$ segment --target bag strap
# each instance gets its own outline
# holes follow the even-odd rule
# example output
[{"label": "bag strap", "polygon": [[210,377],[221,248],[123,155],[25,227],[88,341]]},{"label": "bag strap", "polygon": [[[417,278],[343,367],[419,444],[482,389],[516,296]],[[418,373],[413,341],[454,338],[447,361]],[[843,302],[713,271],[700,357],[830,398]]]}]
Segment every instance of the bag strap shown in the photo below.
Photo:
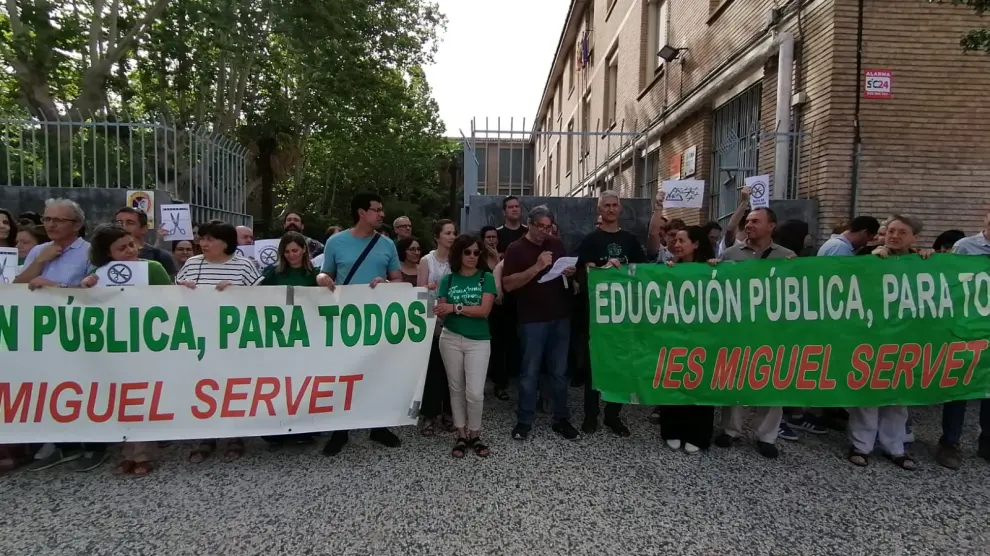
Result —
[{"label": "bag strap", "polygon": [[761,260],[769,258],[769,257],[772,253],[772,247],[769,247],[765,250],[764,250],[760,257]]},{"label": "bag strap", "polygon": [[376,233],[351,267],[350,270],[341,285],[348,285],[357,271],[380,239],[382,234]]}]

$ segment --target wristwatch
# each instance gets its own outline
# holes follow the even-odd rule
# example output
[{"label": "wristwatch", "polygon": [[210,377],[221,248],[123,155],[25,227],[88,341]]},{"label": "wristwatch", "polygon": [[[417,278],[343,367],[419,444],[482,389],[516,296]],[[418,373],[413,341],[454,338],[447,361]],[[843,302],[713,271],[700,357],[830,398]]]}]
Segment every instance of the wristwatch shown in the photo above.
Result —
[{"label": "wristwatch", "polygon": [[454,309],[455,313],[459,315],[462,314],[463,309],[463,305],[459,304],[454,305]]}]

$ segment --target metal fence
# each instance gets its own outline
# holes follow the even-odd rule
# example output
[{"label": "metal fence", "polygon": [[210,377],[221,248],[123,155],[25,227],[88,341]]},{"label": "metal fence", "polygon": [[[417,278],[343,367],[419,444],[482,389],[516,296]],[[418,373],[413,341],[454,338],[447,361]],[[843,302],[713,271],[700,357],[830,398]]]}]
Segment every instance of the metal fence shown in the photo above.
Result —
[{"label": "metal fence", "polygon": [[0,114],[0,185],[30,187],[100,188],[168,191],[172,197],[190,203],[193,221],[201,222],[216,218],[235,224],[251,225],[251,218],[247,213],[247,150],[236,141],[202,128],[186,130],[167,124],[164,120],[154,121],[133,118],[127,113],[104,113],[100,114],[73,114],[55,122],[19,114]]}]

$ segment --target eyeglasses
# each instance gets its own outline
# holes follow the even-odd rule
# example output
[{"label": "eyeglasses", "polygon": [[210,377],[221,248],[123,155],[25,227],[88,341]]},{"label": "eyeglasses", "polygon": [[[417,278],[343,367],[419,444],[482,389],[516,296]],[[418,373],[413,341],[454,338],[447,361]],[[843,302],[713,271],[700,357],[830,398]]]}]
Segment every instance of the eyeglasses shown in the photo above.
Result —
[{"label": "eyeglasses", "polygon": [[46,216],[41,219],[44,224],[53,224],[60,225],[68,223],[75,222],[75,219],[69,218],[68,220],[67,218],[49,217]]},{"label": "eyeglasses", "polygon": [[481,252],[480,250],[476,249],[467,249],[462,252],[466,255],[471,256],[476,256],[474,257],[480,256]]},{"label": "eyeglasses", "polygon": [[534,227],[540,230],[544,231],[548,231],[552,229],[553,228],[553,224],[544,225],[542,224],[534,223],[533,226]]},{"label": "eyeglasses", "polygon": [[402,224],[394,226],[396,229],[401,228],[410,228],[412,227],[411,224]]}]

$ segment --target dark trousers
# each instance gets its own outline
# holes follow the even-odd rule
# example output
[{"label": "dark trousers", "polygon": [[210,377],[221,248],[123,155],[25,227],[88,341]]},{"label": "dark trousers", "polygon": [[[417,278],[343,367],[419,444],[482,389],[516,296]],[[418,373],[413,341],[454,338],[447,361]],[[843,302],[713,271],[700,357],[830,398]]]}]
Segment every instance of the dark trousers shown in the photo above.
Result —
[{"label": "dark trousers", "polygon": [[682,442],[692,444],[702,449],[706,449],[710,447],[712,435],[714,416],[714,406],[707,406],[687,405],[683,406],[660,406],[661,420],[661,437],[665,440],[678,440]]},{"label": "dark trousers", "polygon": [[450,411],[449,390],[446,372],[438,345],[438,337],[435,336],[432,343],[420,414],[427,419],[435,419]]},{"label": "dark trousers", "polygon": [[[509,339],[517,335],[508,333],[514,331],[514,327],[507,327],[505,321],[505,308],[500,305],[494,305],[489,316],[489,325],[491,337],[488,375],[496,388],[506,389],[508,385],[508,363],[509,357],[507,351]],[[514,343],[518,344],[517,338]]]},{"label": "dark trousers", "polygon": [[[943,404],[943,418],[942,425],[943,433],[939,442],[943,445],[957,446],[960,442],[963,430],[965,414],[967,409],[967,401],[956,401]],[[980,403],[980,417],[981,437],[990,438],[990,399],[982,399]]]}]

